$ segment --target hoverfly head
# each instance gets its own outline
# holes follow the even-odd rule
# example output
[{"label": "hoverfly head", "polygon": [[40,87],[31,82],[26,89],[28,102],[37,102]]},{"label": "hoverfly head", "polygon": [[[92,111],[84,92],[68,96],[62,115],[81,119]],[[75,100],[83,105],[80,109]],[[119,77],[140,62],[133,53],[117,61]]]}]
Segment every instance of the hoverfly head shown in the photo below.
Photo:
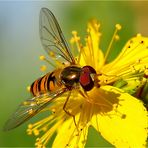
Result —
[{"label": "hoverfly head", "polygon": [[96,73],[95,69],[90,66],[84,66],[82,69],[82,71],[80,75],[80,79],[79,80],[82,87],[85,91],[90,91],[94,86],[95,77]]}]

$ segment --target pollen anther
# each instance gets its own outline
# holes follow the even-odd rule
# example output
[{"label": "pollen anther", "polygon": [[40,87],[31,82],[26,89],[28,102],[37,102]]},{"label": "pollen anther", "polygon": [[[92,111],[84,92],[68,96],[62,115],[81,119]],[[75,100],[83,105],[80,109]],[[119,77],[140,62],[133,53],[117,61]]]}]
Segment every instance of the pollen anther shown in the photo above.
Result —
[{"label": "pollen anther", "polygon": [[40,71],[44,72],[44,70],[45,72],[47,68],[46,65],[42,65],[40,68]]},{"label": "pollen anther", "polygon": [[27,91],[30,92],[30,86],[27,86]]},{"label": "pollen anther", "polygon": [[120,24],[116,24],[116,26],[115,26],[117,30],[121,30],[121,28],[122,28]]},{"label": "pollen anther", "polygon": [[45,60],[45,56],[42,55],[38,58],[40,58],[40,60]]}]

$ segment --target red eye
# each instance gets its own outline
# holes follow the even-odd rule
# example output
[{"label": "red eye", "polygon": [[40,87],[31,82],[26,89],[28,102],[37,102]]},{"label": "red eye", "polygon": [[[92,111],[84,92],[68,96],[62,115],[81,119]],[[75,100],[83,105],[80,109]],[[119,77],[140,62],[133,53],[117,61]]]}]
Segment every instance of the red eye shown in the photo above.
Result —
[{"label": "red eye", "polygon": [[90,74],[92,73],[96,74],[96,73],[95,69],[90,66],[84,66],[82,69],[82,71]]},{"label": "red eye", "polygon": [[80,76],[80,83],[84,86],[90,85],[88,84],[91,82],[91,78],[89,74],[90,73],[82,73]]},{"label": "red eye", "polygon": [[84,66],[82,69],[82,72],[81,72],[79,81],[81,85],[85,91],[88,91],[92,89],[94,85],[94,83],[90,75],[91,74],[96,73],[96,72],[92,67],[88,66]]}]

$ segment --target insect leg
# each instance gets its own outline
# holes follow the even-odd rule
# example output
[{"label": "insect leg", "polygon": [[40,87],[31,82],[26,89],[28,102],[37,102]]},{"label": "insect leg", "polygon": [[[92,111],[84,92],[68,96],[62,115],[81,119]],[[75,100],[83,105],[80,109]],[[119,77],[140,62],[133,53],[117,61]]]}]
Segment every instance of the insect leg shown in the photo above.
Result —
[{"label": "insect leg", "polygon": [[69,114],[68,115],[73,117],[74,123],[77,129],[78,133],[79,133],[78,127],[76,123],[75,115],[71,114],[67,109],[66,111],[66,106],[70,98],[71,92],[72,91],[70,91],[63,106],[63,110],[67,113],[65,114]]}]

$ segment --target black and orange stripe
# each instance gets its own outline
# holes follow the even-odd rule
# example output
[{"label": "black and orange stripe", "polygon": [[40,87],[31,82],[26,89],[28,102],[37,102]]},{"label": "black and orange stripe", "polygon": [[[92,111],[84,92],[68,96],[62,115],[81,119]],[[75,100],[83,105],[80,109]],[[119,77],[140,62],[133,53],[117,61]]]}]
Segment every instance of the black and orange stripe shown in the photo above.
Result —
[{"label": "black and orange stripe", "polygon": [[38,79],[33,82],[30,88],[30,92],[34,95],[32,96],[36,96],[47,92],[56,90],[59,85],[57,82],[57,80],[55,76],[55,74],[53,71],[52,73],[48,73],[42,77]]}]

